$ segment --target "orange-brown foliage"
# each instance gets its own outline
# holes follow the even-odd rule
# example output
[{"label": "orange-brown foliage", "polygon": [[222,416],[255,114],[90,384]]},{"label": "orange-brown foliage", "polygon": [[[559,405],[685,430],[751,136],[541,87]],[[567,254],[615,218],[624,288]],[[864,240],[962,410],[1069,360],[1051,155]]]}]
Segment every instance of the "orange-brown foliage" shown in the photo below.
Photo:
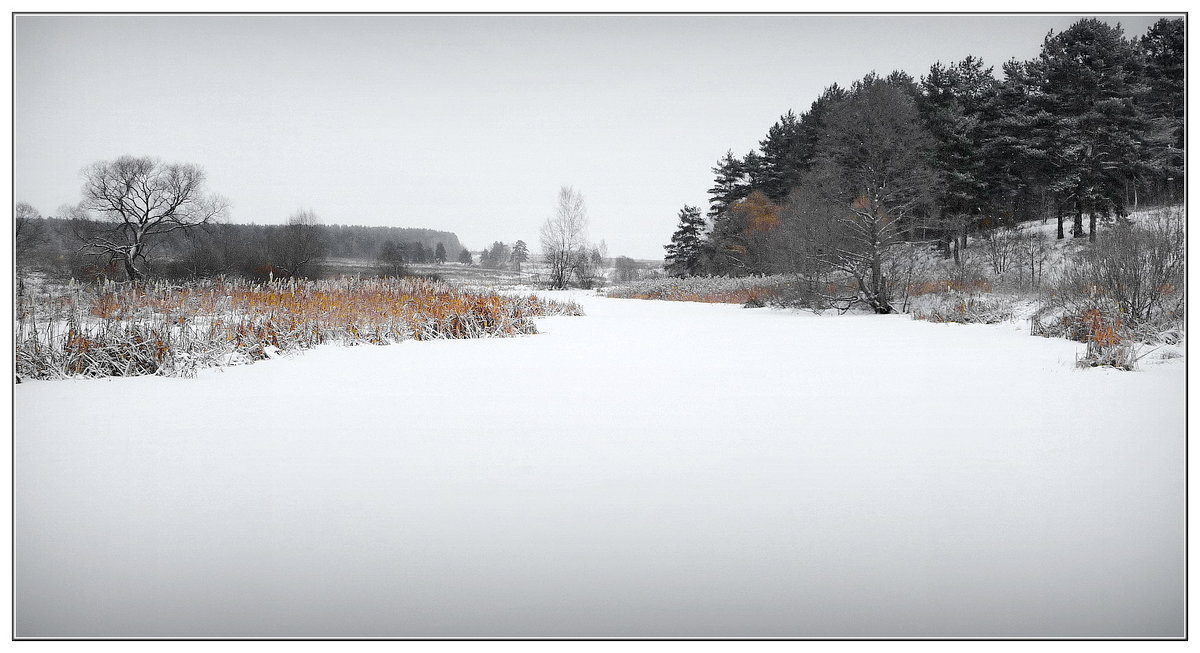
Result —
[{"label": "orange-brown foliage", "polygon": [[1082,320],[1083,324],[1090,330],[1089,336],[1091,341],[1102,347],[1116,345],[1121,341],[1118,333],[1121,323],[1119,319],[1108,320],[1099,309],[1091,309],[1083,313]]},{"label": "orange-brown foliage", "polygon": [[754,191],[743,201],[735,205],[730,210],[745,217],[745,234],[749,236],[757,233],[769,231],[781,225],[781,213],[782,207],[770,201],[766,195],[759,191]]}]

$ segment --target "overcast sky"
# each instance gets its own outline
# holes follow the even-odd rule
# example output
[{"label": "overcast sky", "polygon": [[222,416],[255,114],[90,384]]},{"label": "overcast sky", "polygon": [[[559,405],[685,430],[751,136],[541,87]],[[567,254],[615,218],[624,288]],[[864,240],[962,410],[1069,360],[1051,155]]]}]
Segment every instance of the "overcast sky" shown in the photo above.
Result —
[{"label": "overcast sky", "polygon": [[[299,208],[311,208],[327,223],[423,227],[452,231],[471,249],[523,239],[535,248],[540,224],[551,215],[559,186],[572,185],[587,199],[593,240],[606,240],[610,254],[660,259],[685,203],[706,207],[712,167],[729,148],[740,155],[754,148],[773,122],[790,108],[802,113],[831,82],[847,85],[870,71],[901,69],[919,78],[935,61],[952,62],[973,54],[989,65],[1036,56],[1046,32],[1068,28],[1077,16],[17,16],[14,37],[14,200],[29,202],[46,216],[80,199],[82,167],[127,153],[198,164],[207,171],[210,189],[230,199],[233,222],[280,223]],[[1101,17],[1140,36],[1157,16]]]}]

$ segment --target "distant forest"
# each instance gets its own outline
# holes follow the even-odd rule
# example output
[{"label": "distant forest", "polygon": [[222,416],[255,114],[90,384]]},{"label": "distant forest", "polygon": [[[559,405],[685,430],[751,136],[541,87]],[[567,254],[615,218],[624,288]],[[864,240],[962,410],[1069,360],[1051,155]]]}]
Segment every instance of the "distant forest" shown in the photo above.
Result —
[{"label": "distant forest", "polygon": [[1127,39],[1120,27],[1085,18],[1061,33],[1048,34],[1036,59],[1004,62],[999,73],[974,56],[948,64],[937,62],[918,80],[903,72],[869,74],[846,88],[832,83],[801,115],[788,110],[768,131],[755,150],[740,156],[730,151],[716,163],[706,216],[698,207],[684,206],[665,258],[668,271],[675,276],[799,273],[817,282],[834,277],[850,279],[858,297],[887,313],[888,281],[881,270],[893,245],[926,243],[957,262],[969,236],[1032,220],[1057,220],[1057,236],[1096,239],[1097,229],[1139,207],[1182,202],[1184,187],[1184,20],[1163,18],[1141,36]]},{"label": "distant forest", "polygon": [[[284,225],[237,224],[218,222],[165,232],[147,241],[145,257],[149,275],[171,278],[213,277],[221,275],[238,276],[252,279],[321,276],[323,261],[334,258],[376,261],[388,258],[387,253],[397,251],[408,253],[402,260],[407,263],[434,262],[435,252],[446,252],[450,260],[457,260],[464,249],[454,233],[421,228],[327,225],[311,220],[296,220]],[[97,255],[84,246],[111,229],[110,223],[78,218],[44,218],[18,215],[16,251],[18,268],[43,272],[60,279],[124,278],[119,259]]]}]

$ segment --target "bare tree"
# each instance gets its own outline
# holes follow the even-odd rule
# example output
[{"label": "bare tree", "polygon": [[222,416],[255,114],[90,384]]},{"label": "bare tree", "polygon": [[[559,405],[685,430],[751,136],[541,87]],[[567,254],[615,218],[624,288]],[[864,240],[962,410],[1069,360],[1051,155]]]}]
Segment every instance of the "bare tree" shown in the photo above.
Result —
[{"label": "bare tree", "polygon": [[323,249],[319,234],[320,220],[312,210],[299,210],[290,216],[277,242],[273,244],[274,254],[270,257],[283,276],[292,277],[301,277],[311,274],[311,265],[323,256]]},{"label": "bare tree", "polygon": [[[1020,249],[1019,253],[1022,260],[1022,267],[1028,270],[1030,287],[1035,288],[1039,287],[1043,278],[1047,261],[1050,251],[1050,247],[1045,235],[1032,231],[1020,239]],[[1022,283],[1024,276],[1022,272]]]},{"label": "bare tree", "polygon": [[925,156],[931,139],[920,123],[912,97],[886,80],[869,76],[854,86],[851,96],[830,119],[826,133],[821,137],[817,161],[790,198],[784,219],[790,225],[796,244],[793,256],[818,263],[820,275],[831,273],[851,281],[855,295],[828,298],[845,305],[862,302],[878,313],[894,313],[892,301],[895,280],[888,277],[885,265],[890,249],[908,240],[916,218],[926,211],[937,179]]},{"label": "bare tree", "polygon": [[16,261],[19,267],[25,264],[27,256],[45,241],[45,230],[39,212],[30,204],[22,202],[14,205],[14,252]]},{"label": "bare tree", "polygon": [[562,187],[559,192],[555,215],[547,219],[541,229],[540,239],[543,256],[550,267],[550,284],[552,288],[561,289],[566,287],[569,276],[577,266],[577,259],[586,248],[588,218],[583,196],[571,187]]},{"label": "bare tree", "polygon": [[646,265],[626,256],[617,256],[614,260],[614,269],[615,281],[619,283],[625,283],[639,280],[646,267]]},{"label": "bare tree", "polygon": [[1010,227],[1002,227],[1000,228],[986,229],[980,235],[983,242],[983,248],[993,271],[997,275],[1002,275],[1017,261],[1022,247],[1021,236],[1016,230]]},{"label": "bare tree", "polygon": [[227,206],[225,199],[207,193],[205,189],[205,175],[202,169],[192,164],[167,164],[150,157],[135,157],[126,155],[112,161],[97,162],[84,171],[83,210],[98,213],[111,227],[90,236],[84,246],[85,250],[121,263],[129,281],[143,279],[148,261],[146,249],[156,236],[180,229],[187,229],[208,223],[222,216]]}]

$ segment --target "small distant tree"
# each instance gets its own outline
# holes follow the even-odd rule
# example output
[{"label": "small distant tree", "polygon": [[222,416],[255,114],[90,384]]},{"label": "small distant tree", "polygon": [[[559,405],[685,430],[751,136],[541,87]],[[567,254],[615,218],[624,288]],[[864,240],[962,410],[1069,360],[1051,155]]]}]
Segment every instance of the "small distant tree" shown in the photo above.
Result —
[{"label": "small distant tree", "polygon": [[404,264],[405,261],[402,248],[394,241],[387,241],[381,246],[377,261],[380,268],[381,276],[394,277],[406,276],[407,270]]},{"label": "small distant tree", "polygon": [[413,262],[420,264],[428,263],[429,259],[429,255],[428,251],[420,241],[413,243],[412,248],[412,258]]},{"label": "small distant tree", "polygon": [[625,283],[639,280],[645,267],[644,265],[629,257],[623,256],[617,256],[614,260],[613,268],[615,281],[618,283]]},{"label": "small distant tree", "polygon": [[581,288],[594,288],[603,278],[602,267],[603,256],[597,247],[580,246],[573,258],[573,266],[570,273]]},{"label": "small distant tree", "polygon": [[312,265],[323,256],[323,248],[319,235],[320,220],[312,210],[300,210],[290,216],[279,237],[278,242],[273,243],[273,263],[285,277],[305,277],[312,275]]},{"label": "small distant tree", "polygon": [[435,251],[434,258],[436,262],[440,265],[445,263],[447,259],[447,252],[442,242],[438,242]]},{"label": "small distant tree", "polygon": [[45,241],[45,232],[40,213],[30,204],[22,202],[14,205],[14,254],[19,267],[23,265],[27,256],[35,249]]},{"label": "small distant tree", "polygon": [[998,275],[1003,275],[1013,264],[1019,264],[1019,259],[1022,248],[1022,238],[1013,228],[1003,228],[986,229],[981,235],[984,251],[993,272]]},{"label": "small distant tree", "polygon": [[32,206],[26,203],[18,203],[14,208],[14,258],[17,284],[16,289],[19,296],[24,294],[24,279],[31,265],[31,259],[35,252],[41,248],[47,240],[45,226],[38,211]]},{"label": "small distant tree", "polygon": [[499,269],[507,267],[511,253],[510,248],[504,243],[496,241],[490,247],[481,251],[480,256],[480,265],[485,268],[492,269]]},{"label": "small distant tree", "polygon": [[1031,288],[1039,287],[1044,277],[1045,268],[1051,250],[1046,238],[1043,234],[1031,231],[1021,238],[1019,254],[1021,259],[1022,275],[1022,284],[1027,275]]},{"label": "small distant tree", "polygon": [[607,279],[612,263],[606,243],[602,238],[599,243],[593,247],[590,253],[594,269],[595,276],[602,281]]},{"label": "small distant tree", "polygon": [[572,272],[576,269],[579,257],[585,251],[587,235],[587,214],[583,196],[571,187],[562,187],[559,192],[555,214],[544,223],[541,230],[541,244],[542,252],[549,266],[549,280],[551,288],[560,289],[565,288]]},{"label": "small distant tree", "polygon": [[473,258],[471,253],[467,248],[463,248],[458,257],[458,262],[467,265],[471,265],[474,263]]},{"label": "small distant tree", "polygon": [[513,247],[511,255],[511,260],[514,271],[521,272],[522,264],[529,260],[529,253],[527,244],[522,240],[517,240]]},{"label": "small distant tree", "polygon": [[150,157],[123,156],[115,160],[97,162],[84,171],[83,210],[97,213],[112,226],[89,237],[84,246],[84,250],[122,264],[128,281],[144,279],[147,262],[147,247],[157,238],[174,231],[190,229],[217,219],[226,212],[227,202],[218,196],[208,194],[205,188],[205,175],[202,169],[192,164],[167,164]]}]

